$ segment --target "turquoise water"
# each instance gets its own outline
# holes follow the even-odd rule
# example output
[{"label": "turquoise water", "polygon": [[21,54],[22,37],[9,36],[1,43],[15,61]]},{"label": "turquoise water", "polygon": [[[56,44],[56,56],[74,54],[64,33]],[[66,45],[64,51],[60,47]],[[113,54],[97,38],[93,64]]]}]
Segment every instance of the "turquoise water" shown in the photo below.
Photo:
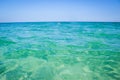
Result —
[{"label": "turquoise water", "polygon": [[93,23],[87,22],[36,22],[34,23],[0,23],[0,80],[120,80],[120,23],[107,23],[91,22]]}]

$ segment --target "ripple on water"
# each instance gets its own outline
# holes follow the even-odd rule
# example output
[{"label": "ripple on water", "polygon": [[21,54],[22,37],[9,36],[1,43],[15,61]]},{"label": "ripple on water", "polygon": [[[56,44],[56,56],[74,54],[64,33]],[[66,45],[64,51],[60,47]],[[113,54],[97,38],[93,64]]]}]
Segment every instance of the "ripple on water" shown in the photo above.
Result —
[{"label": "ripple on water", "polygon": [[119,42],[120,36],[120,24],[118,23],[90,23],[68,22],[64,22],[56,23],[52,22],[54,23],[14,23],[8,24],[10,23],[1,24],[0,22],[0,80],[120,80],[120,67],[119,69],[120,63],[120,52],[119,48],[120,40]]}]

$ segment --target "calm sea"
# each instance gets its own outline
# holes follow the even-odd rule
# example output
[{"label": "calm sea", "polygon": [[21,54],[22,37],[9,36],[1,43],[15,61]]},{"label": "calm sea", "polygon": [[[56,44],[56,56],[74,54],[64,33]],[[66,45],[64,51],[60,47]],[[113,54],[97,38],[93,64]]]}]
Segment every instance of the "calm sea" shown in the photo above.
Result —
[{"label": "calm sea", "polygon": [[27,23],[0,23],[0,80],[120,80],[120,23],[118,22],[113,22],[115,23],[110,22],[106,23],[107,22],[29,22]]}]

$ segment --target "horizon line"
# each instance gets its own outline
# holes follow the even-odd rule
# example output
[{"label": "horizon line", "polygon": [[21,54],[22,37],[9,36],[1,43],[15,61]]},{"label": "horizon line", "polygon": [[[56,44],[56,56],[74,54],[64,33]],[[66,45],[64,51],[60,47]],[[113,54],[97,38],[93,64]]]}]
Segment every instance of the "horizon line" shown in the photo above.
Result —
[{"label": "horizon line", "polygon": [[4,22],[0,22],[1,23],[25,23],[38,22],[118,22],[119,24],[120,21],[8,21]]}]

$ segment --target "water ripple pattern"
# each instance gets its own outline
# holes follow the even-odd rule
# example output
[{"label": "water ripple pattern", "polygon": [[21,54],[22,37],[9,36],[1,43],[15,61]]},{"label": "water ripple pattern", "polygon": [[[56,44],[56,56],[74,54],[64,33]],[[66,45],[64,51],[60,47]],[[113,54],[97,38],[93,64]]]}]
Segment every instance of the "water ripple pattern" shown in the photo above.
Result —
[{"label": "water ripple pattern", "polygon": [[27,23],[0,23],[0,80],[120,80],[120,23],[114,22],[115,23],[109,22],[108,23],[102,22],[31,22]]}]

